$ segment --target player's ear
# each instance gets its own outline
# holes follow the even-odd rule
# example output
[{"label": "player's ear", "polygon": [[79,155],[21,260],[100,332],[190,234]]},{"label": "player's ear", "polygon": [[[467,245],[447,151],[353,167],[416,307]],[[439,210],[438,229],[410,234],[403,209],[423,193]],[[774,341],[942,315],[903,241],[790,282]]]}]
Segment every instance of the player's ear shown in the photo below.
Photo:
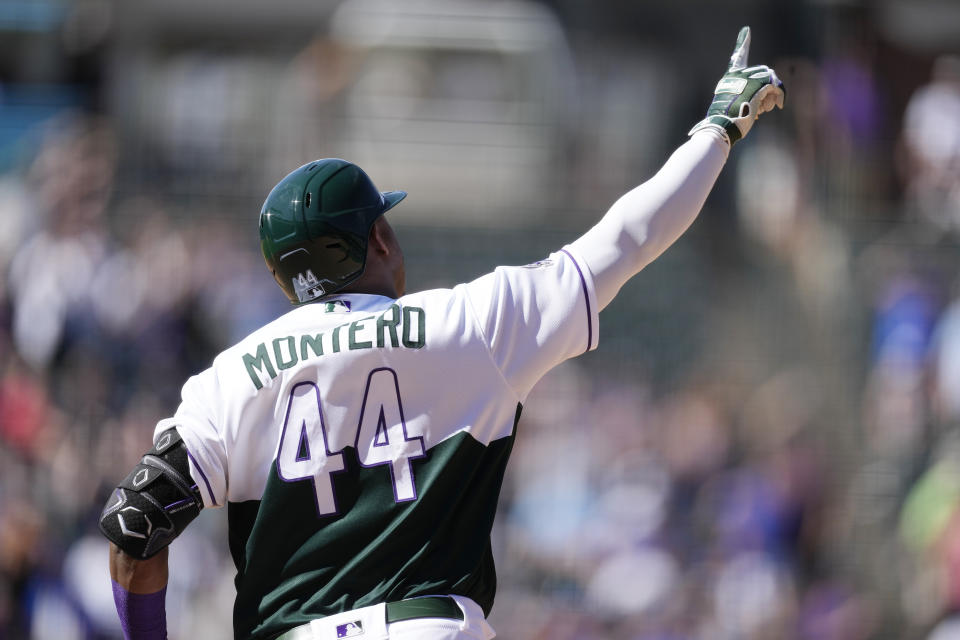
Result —
[{"label": "player's ear", "polygon": [[372,225],[368,244],[371,249],[382,255],[389,255],[393,250],[393,245],[391,241],[392,235],[391,230],[385,219],[381,216]]}]

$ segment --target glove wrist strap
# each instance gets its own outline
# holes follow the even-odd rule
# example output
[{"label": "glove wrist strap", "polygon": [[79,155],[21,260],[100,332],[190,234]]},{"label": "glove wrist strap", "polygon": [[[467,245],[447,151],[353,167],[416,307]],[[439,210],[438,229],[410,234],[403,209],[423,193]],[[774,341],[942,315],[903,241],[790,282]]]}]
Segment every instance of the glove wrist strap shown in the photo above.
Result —
[{"label": "glove wrist strap", "polygon": [[698,131],[708,128],[719,131],[724,140],[731,146],[743,137],[739,128],[734,121],[727,117],[718,115],[712,115],[697,123],[687,134],[691,136]]}]

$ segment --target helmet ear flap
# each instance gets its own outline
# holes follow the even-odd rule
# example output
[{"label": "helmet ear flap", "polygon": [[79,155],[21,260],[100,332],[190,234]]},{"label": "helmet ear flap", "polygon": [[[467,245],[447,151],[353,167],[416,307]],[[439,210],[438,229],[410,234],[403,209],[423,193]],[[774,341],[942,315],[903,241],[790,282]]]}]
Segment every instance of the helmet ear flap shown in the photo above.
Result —
[{"label": "helmet ear flap", "polygon": [[268,195],[261,210],[259,229],[262,253],[276,280],[293,304],[309,302],[341,289],[361,276],[365,266],[368,237],[374,221],[405,197],[405,192],[397,191],[381,193],[362,169],[353,163],[334,158],[316,161],[302,166],[285,177]]}]

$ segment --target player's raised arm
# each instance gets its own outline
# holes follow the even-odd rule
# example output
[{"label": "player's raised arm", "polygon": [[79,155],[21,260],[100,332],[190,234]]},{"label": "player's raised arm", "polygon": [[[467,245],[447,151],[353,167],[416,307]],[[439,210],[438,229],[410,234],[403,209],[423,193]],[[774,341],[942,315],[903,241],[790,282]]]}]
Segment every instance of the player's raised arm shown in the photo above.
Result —
[{"label": "player's raised arm", "polygon": [[759,115],[776,107],[783,108],[785,92],[774,70],[762,65],[747,67],[751,35],[749,27],[742,27],[726,71],[717,85],[705,118],[689,131],[690,139],[676,151],[652,178],[622,196],[593,228],[572,244],[587,263],[594,278],[598,303],[601,309],[610,302],[625,282],[662,253],[687,229],[699,213],[725,162],[731,146],[746,135]]}]

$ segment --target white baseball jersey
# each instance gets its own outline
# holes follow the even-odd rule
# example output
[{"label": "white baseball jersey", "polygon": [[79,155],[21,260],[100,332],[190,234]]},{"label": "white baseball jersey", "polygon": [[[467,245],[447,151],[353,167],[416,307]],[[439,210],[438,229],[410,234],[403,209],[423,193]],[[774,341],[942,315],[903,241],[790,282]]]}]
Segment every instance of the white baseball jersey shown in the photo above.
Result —
[{"label": "white baseball jersey", "polygon": [[190,451],[191,471],[207,507],[228,506],[230,548],[238,569],[234,627],[236,637],[267,638],[310,619],[380,602],[427,594],[459,594],[475,600],[488,614],[494,599],[495,575],[489,539],[504,471],[522,404],[533,386],[552,366],[597,346],[598,308],[592,275],[576,248],[568,247],[526,267],[502,267],[466,285],[411,294],[395,299],[363,294],[334,295],[294,309],[218,355],[210,368],[186,381],[176,415],[157,424],[157,434],[175,425]]}]

